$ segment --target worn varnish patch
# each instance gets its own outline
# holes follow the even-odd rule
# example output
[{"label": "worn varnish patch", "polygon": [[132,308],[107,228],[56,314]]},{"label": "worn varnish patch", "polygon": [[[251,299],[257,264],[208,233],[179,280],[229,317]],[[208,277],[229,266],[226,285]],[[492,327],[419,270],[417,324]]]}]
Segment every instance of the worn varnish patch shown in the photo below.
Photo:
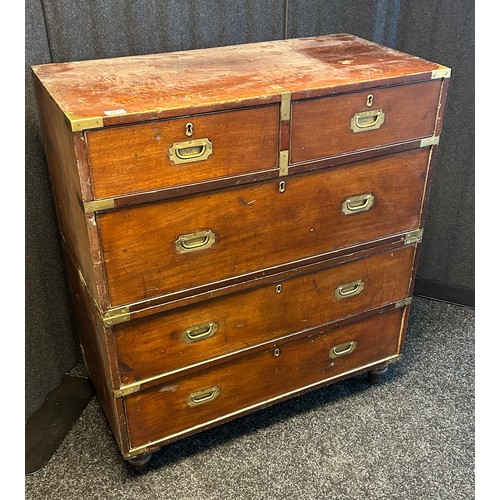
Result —
[{"label": "worn varnish patch", "polygon": [[[80,117],[103,117],[104,125],[133,122],[139,119],[153,119],[177,115],[189,111],[205,111],[274,102],[279,102],[281,91],[291,91],[295,98],[306,96],[317,89],[329,89],[339,86],[362,88],[377,80],[405,78],[413,74],[429,73],[440,65],[361,39],[352,35],[343,34],[308,38],[283,40],[142,56],[127,57],[34,66],[34,72],[65,113]],[[127,113],[109,114],[109,110],[123,110]]]}]

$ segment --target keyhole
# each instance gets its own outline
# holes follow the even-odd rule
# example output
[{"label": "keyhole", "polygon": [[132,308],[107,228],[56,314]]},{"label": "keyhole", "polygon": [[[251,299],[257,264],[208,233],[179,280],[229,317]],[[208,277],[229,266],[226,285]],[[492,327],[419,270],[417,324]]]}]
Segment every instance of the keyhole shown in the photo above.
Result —
[{"label": "keyhole", "polygon": [[367,99],[366,104],[369,108],[370,107],[373,105],[374,96],[370,94],[370,95],[367,96]]},{"label": "keyhole", "polygon": [[284,181],[280,181],[279,186],[279,192],[282,193],[285,191],[286,187],[286,182]]},{"label": "keyhole", "polygon": [[192,123],[187,123],[186,126],[186,135],[189,137],[193,135],[194,131],[194,127]]}]

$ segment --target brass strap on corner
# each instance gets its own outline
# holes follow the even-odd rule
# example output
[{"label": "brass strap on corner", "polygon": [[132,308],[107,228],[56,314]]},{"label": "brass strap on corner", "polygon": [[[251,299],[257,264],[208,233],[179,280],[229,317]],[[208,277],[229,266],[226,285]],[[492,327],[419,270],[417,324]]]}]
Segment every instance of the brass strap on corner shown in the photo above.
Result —
[{"label": "brass strap on corner", "polygon": [[[286,91],[281,94],[280,117],[280,121],[283,122],[289,121],[291,116],[291,91]],[[288,175],[289,161],[289,150],[279,150],[279,175],[280,177]]]},{"label": "brass strap on corner", "polygon": [[281,93],[280,119],[282,121],[286,121],[290,120],[291,110],[291,93],[290,91],[286,91]]},{"label": "brass strap on corner", "polygon": [[141,385],[140,383],[135,383],[129,385],[123,386],[118,389],[113,390],[113,396],[115,399],[140,391]]},{"label": "brass strap on corner", "polygon": [[410,305],[412,302],[412,297],[408,297],[406,298],[398,301],[394,304],[394,308],[396,309],[404,307]]},{"label": "brass strap on corner", "polygon": [[289,152],[290,151],[286,150],[284,151],[280,151],[279,162],[279,175],[280,177],[289,175],[288,174],[289,162]]},{"label": "brass strap on corner", "polygon": [[431,79],[448,78],[452,77],[451,76],[451,68],[442,66],[444,67],[442,67],[436,70],[432,71]]},{"label": "brass strap on corner", "polygon": [[130,321],[131,317],[130,313],[129,306],[121,306],[121,307],[110,309],[102,313],[101,312],[101,317],[105,326],[110,326],[121,323],[125,322]]},{"label": "brass strap on corner", "polygon": [[424,229],[422,228],[417,230],[411,231],[405,234],[404,243],[404,245],[407,245],[417,243],[421,241],[422,241]]},{"label": "brass strap on corner", "polygon": [[106,199],[92,200],[93,201],[82,202],[83,207],[85,214],[90,214],[98,211],[111,209],[115,207],[115,199],[111,198]]},{"label": "brass strap on corner", "polygon": [[440,136],[432,136],[420,140],[420,147],[425,147],[439,144]]},{"label": "brass strap on corner", "polygon": [[79,132],[84,130],[100,128],[104,127],[103,118],[101,117],[81,117],[73,115],[70,113],[65,113],[66,118],[72,132]]}]

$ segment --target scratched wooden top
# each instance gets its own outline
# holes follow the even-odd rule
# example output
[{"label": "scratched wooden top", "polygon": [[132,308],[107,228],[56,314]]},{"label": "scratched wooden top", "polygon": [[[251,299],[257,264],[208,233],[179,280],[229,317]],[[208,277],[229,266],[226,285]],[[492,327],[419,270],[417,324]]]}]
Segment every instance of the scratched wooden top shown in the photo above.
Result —
[{"label": "scratched wooden top", "polygon": [[430,79],[432,71],[442,66],[347,34],[337,34],[317,37],[274,41],[159,54],[41,65],[33,67],[33,71],[60,107],[69,117],[78,118],[102,117],[104,126],[215,110],[278,102],[283,91],[291,91],[293,99],[322,95],[379,85]]}]

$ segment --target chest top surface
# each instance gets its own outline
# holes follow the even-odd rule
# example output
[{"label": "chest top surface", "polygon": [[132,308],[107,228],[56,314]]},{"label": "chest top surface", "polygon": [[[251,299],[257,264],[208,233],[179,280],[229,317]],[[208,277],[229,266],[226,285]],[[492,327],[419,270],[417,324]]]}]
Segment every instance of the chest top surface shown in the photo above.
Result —
[{"label": "chest top surface", "polygon": [[182,109],[191,112],[207,112],[220,109],[278,102],[282,92],[291,92],[292,98],[297,99],[366,88],[378,81],[391,84],[430,79],[433,71],[440,70],[442,66],[348,34],[338,34],[307,38],[291,39],[169,53],[40,65],[33,67],[33,72],[68,118],[88,119],[97,117],[103,120],[102,126],[176,116]]}]

